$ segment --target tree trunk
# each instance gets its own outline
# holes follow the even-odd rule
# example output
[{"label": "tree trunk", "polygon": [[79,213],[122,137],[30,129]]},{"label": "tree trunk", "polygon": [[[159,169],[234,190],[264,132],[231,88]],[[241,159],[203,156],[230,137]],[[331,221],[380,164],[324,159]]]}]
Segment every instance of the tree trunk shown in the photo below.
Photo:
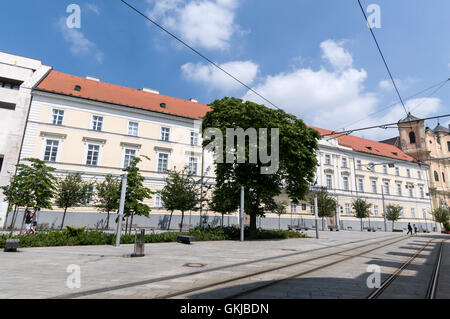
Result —
[{"label": "tree trunk", "polygon": [[133,223],[134,212],[132,212],[130,222],[129,230],[129,234],[131,234],[132,227]]},{"label": "tree trunk", "polygon": [[[256,233],[257,231],[257,217],[256,213],[251,213],[250,216],[250,234],[252,235]],[[244,221],[245,219],[245,214],[244,216]],[[245,223],[244,224],[245,226]]]},{"label": "tree trunk", "polygon": [[324,217],[322,217],[322,231],[324,231]]},{"label": "tree trunk", "polygon": [[222,214],[221,222],[221,226],[223,229],[224,225],[223,227],[224,219],[224,214]]},{"label": "tree trunk", "polygon": [[280,223],[281,215],[279,215],[279,230],[281,230],[281,224]]},{"label": "tree trunk", "polygon": [[128,215],[126,218],[125,233],[125,235],[127,235],[128,229]]},{"label": "tree trunk", "polygon": [[64,211],[63,217],[60,229],[62,232],[63,228],[65,219],[67,210],[67,206]]},{"label": "tree trunk", "polygon": [[182,211],[182,216],[180,226],[180,234],[182,231],[184,217],[184,211]]},{"label": "tree trunk", "polygon": [[107,215],[107,219],[106,228],[108,231],[109,227],[109,221],[110,213],[108,210]]},{"label": "tree trunk", "polygon": [[363,230],[363,220],[361,217],[361,233]]},{"label": "tree trunk", "polygon": [[173,213],[173,211],[171,211],[169,219],[169,224],[168,222],[167,230],[170,230],[170,226]]},{"label": "tree trunk", "polygon": [[25,220],[26,214],[26,212],[28,208],[27,206],[24,211],[21,224],[20,231],[23,230]]},{"label": "tree trunk", "polygon": [[15,205],[13,215],[12,217],[11,224],[10,228],[13,230],[14,230],[16,215],[17,217],[17,209],[18,209],[17,205]]},{"label": "tree trunk", "polygon": [[394,222],[396,221],[392,221],[392,231],[394,231]]}]

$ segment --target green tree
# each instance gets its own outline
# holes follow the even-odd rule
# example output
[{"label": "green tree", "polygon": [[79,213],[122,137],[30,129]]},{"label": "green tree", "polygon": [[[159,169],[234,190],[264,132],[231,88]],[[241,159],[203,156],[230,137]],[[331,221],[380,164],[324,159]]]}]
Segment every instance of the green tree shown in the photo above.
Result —
[{"label": "green tree", "polygon": [[[245,150],[240,144],[239,149],[244,151],[245,157],[245,163],[216,163],[215,167],[216,185],[218,189],[225,187],[230,183],[235,190],[245,186],[245,211],[250,217],[250,232],[255,233],[257,226],[257,216],[265,216],[266,207],[274,207],[274,197],[280,195],[285,185],[288,196],[296,203],[304,198],[314,177],[317,161],[315,152],[318,148],[318,141],[320,134],[315,130],[307,127],[302,120],[281,110],[276,110],[248,101],[244,102],[240,99],[228,97],[214,101],[211,105],[212,110],[206,114],[203,120],[203,130],[210,128],[218,128],[222,133],[224,142],[227,136],[227,128],[258,129],[268,128],[267,137],[269,141],[267,148],[264,144],[256,143],[258,145],[246,143]],[[279,157],[279,167],[276,174],[261,174],[261,168],[270,165],[261,161],[261,156],[257,159],[257,163],[249,163],[249,149],[255,150],[260,154],[265,152],[272,155],[278,151]],[[279,148],[273,150],[270,142],[272,138],[271,128],[279,128]],[[225,147],[214,150],[215,157],[222,155],[225,161],[227,151]],[[206,137],[202,145],[206,147],[210,142]]]},{"label": "green tree", "polygon": [[395,221],[399,220],[401,214],[402,208],[401,206],[397,205],[390,204],[386,206],[386,219],[390,221],[392,221],[392,230],[394,230],[394,225]]},{"label": "green tree", "polygon": [[[131,233],[132,226],[133,222],[133,218],[135,215],[148,217],[151,210],[147,204],[144,204],[144,200],[151,199],[153,192],[143,184],[145,179],[139,172],[138,164],[141,162],[141,158],[135,157],[130,163],[128,167],[127,167],[122,170],[128,174],[127,181],[126,195],[124,209],[124,217],[131,217],[129,228],[129,233]],[[144,156],[142,157],[149,159],[148,157]],[[121,189],[121,183],[119,189]]]},{"label": "green tree", "polygon": [[279,229],[281,229],[281,215],[283,215],[287,213],[286,207],[288,204],[286,201],[276,202],[274,209],[273,208],[272,212],[278,215],[279,221]]},{"label": "green tree", "polygon": [[65,219],[68,208],[83,204],[83,202],[87,200],[90,185],[93,186],[89,183],[84,181],[83,180],[80,173],[72,173],[67,175],[64,179],[58,179],[56,183],[55,203],[59,208],[63,208],[64,212],[62,222],[60,228],[62,230],[64,226]]},{"label": "green tree", "polygon": [[239,192],[236,192],[236,189],[231,186],[233,185],[224,185],[220,188],[214,188],[212,194],[211,198],[209,201],[209,209],[213,211],[217,212],[221,214],[221,225],[223,228],[224,220],[224,215],[229,214],[236,212],[239,206]]},{"label": "green tree", "polygon": [[96,207],[101,211],[107,213],[107,218],[106,229],[109,229],[109,219],[111,211],[116,211],[119,209],[120,201],[120,181],[114,177],[110,174],[108,174],[103,182],[99,183],[96,183]]},{"label": "green tree", "polygon": [[444,224],[444,226],[449,223],[450,217],[450,211],[447,209],[440,207],[435,209],[434,209],[432,213],[436,222]]},{"label": "green tree", "polygon": [[322,220],[322,230],[324,230],[324,221],[325,217],[334,217],[336,213],[338,203],[336,199],[325,191],[316,191],[318,192],[313,192],[310,196],[310,201],[313,206],[314,204],[314,195],[317,194],[318,211],[318,215]]},{"label": "green tree", "polygon": [[165,185],[160,194],[165,207],[170,213],[169,221],[167,229],[170,229],[171,220],[174,211],[178,210],[182,212],[182,215],[180,227],[180,233],[182,230],[185,212],[191,210],[196,211],[199,200],[197,193],[197,183],[193,178],[193,176],[186,168],[181,171],[177,171],[176,169],[168,171],[168,175],[165,179]]},{"label": "green tree", "polygon": [[[9,184],[0,188],[5,196],[4,201],[8,201],[8,210],[6,218],[7,219],[11,208],[14,207],[10,228],[13,228],[17,216],[17,212],[18,208],[23,207],[32,207],[33,205],[31,193],[23,187],[24,180],[22,175],[16,174],[11,177]],[[5,228],[6,226],[6,219],[5,221]]]},{"label": "green tree", "polygon": [[372,204],[361,198],[358,198],[352,202],[352,207],[354,211],[354,215],[355,217],[360,219],[361,221],[361,232],[363,229],[363,220],[364,218],[368,218],[370,215],[370,209],[372,205]]}]

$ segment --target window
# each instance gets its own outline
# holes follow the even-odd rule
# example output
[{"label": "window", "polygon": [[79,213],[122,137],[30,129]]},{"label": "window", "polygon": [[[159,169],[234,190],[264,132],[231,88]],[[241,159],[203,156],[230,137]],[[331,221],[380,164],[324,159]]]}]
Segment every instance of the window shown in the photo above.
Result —
[{"label": "window", "polygon": [[344,190],[349,190],[349,178],[346,176],[343,177],[343,182]]},{"label": "window", "polygon": [[326,182],[327,188],[330,188],[331,190],[332,186],[332,175],[326,175]]},{"label": "window", "polygon": [[342,166],[343,168],[347,168],[347,158],[343,157],[342,160]]},{"label": "window", "polygon": [[423,187],[421,187],[419,188],[420,192],[420,197],[423,198],[424,198],[424,191]]},{"label": "window", "polygon": [[442,180],[444,184],[445,182],[445,175],[443,171],[442,173]]},{"label": "window", "polygon": [[447,142],[448,152],[450,152],[450,141]]},{"label": "window", "polygon": [[426,215],[427,217],[426,210],[427,209],[423,209],[422,213],[423,211],[423,217],[426,221],[427,218]]},{"label": "window", "polygon": [[130,164],[136,155],[136,150],[132,149],[125,149],[124,164],[124,168],[127,168]]},{"label": "window", "polygon": [[434,171],[434,178],[437,183],[439,180],[439,176],[437,172],[438,171]]},{"label": "window", "polygon": [[164,206],[164,202],[162,201],[160,193],[156,193],[158,194],[155,194],[155,207],[158,208],[162,208]]},{"label": "window", "polygon": [[0,156],[0,171],[1,173],[4,158],[4,156]]},{"label": "window", "polygon": [[345,203],[345,212],[348,217],[351,213],[350,204],[351,203]]},{"label": "window", "polygon": [[162,127],[161,130],[161,140],[165,141],[169,141],[170,135],[170,128],[164,127]]},{"label": "window", "polygon": [[385,194],[388,195],[390,194],[389,183],[390,182],[384,182],[384,186]]},{"label": "window", "polygon": [[16,106],[17,105],[13,103],[9,103],[0,101],[0,109],[15,110]]},{"label": "window", "polygon": [[422,176],[420,171],[416,172],[418,173],[418,178],[419,180],[422,179]]},{"label": "window", "polygon": [[403,217],[404,217],[404,209],[402,208],[400,212],[400,216]]},{"label": "window", "polygon": [[411,177],[410,170],[411,169],[407,169],[406,171],[407,173],[407,177],[410,178]]},{"label": "window", "polygon": [[302,204],[302,209],[304,212],[307,208],[307,207],[306,203],[302,203],[301,206]]},{"label": "window", "polygon": [[360,170],[362,169],[362,164],[361,160],[357,160],[357,169]]},{"label": "window", "polygon": [[197,175],[198,159],[195,157],[189,157],[189,159],[188,170],[190,174]]},{"label": "window", "polygon": [[139,123],[130,121],[128,124],[128,135],[134,136],[138,136],[138,129]]},{"label": "window", "polygon": [[413,198],[411,197],[413,197],[413,192],[412,185],[408,185],[409,197]]},{"label": "window", "polygon": [[370,162],[368,167],[371,172],[376,172],[375,166],[374,163]]},{"label": "window", "polygon": [[411,214],[412,218],[413,218],[417,217],[415,215],[415,208],[411,208]]},{"label": "window", "polygon": [[96,116],[94,115],[92,119],[92,129],[96,131],[102,131],[103,117],[101,116]]},{"label": "window", "polygon": [[400,176],[399,168],[397,167],[395,167],[396,176]]},{"label": "window", "polygon": [[89,144],[88,147],[87,156],[86,165],[97,166],[98,164],[98,162],[100,147],[99,145],[95,145]]},{"label": "window", "polygon": [[416,142],[415,134],[414,132],[410,132],[409,134],[410,144],[415,144]]},{"label": "window", "polygon": [[44,157],[44,161],[52,162],[56,162],[57,155],[59,143],[59,141],[55,140],[47,140],[46,145],[46,147]]},{"label": "window", "polygon": [[386,164],[384,164],[383,167],[383,172],[384,174],[388,174],[388,169]]},{"label": "window", "polygon": [[90,184],[87,188],[86,193],[86,197],[82,200],[81,204],[85,206],[92,206],[93,202],[94,191],[94,187],[91,185]]},{"label": "window", "polygon": [[158,169],[157,167],[158,172],[166,172],[168,169],[168,156],[170,156],[166,153],[159,153],[158,156]]},{"label": "window", "polygon": [[325,164],[327,165],[331,165],[331,156],[327,154],[326,156],[325,154]]},{"label": "window", "polygon": [[359,179],[358,180],[358,187],[360,192],[364,192],[364,190],[363,179],[361,178]]},{"label": "window", "polygon": [[291,213],[296,213],[297,209],[297,205],[293,202],[291,200],[290,207]]},{"label": "window", "polygon": [[397,192],[398,196],[402,196],[402,191],[401,184],[399,183],[396,184],[397,188]]},{"label": "window", "polygon": [[53,122],[52,120],[53,125],[62,125],[63,121],[64,114],[64,110],[53,109]]},{"label": "window", "polygon": [[378,209],[378,205],[374,205],[374,216],[378,216],[379,213]]},{"label": "window", "polygon": [[191,132],[190,135],[190,144],[194,146],[194,145],[198,145],[198,133],[194,132]]},{"label": "window", "polygon": [[4,78],[0,78],[0,87],[7,89],[19,90],[21,85],[23,82],[11,79]]},{"label": "window", "polygon": [[372,188],[372,193],[376,194],[377,192],[377,184],[376,180],[372,180],[371,182]]}]

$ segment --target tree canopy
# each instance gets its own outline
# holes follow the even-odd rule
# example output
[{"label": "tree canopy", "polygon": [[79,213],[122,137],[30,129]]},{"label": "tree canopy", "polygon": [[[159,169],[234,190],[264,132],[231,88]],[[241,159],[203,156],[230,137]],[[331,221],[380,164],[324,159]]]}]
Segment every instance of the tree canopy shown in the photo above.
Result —
[{"label": "tree canopy", "polygon": [[358,198],[352,202],[352,207],[354,211],[354,215],[355,217],[360,219],[361,221],[361,232],[363,228],[362,221],[364,218],[368,218],[370,215],[370,209],[372,205],[372,204],[361,198]]},{"label": "tree canopy", "polygon": [[[203,120],[203,131],[208,128],[217,128],[222,132],[223,140],[227,140],[227,129],[242,129],[246,131],[253,128],[259,131],[260,139],[263,134],[258,130],[268,128],[264,144],[262,139],[255,143],[250,140],[245,146],[237,145],[236,150],[245,152],[245,162],[239,161],[218,163],[217,158],[221,157],[227,158],[227,147],[213,149],[216,160],[215,170],[216,180],[216,188],[231,187],[238,191],[241,186],[245,186],[245,212],[250,215],[250,231],[256,231],[256,216],[264,216],[267,207],[274,207],[274,197],[278,196],[285,187],[287,193],[292,200],[297,203],[304,198],[308,191],[309,184],[313,182],[317,161],[315,153],[318,148],[318,141],[320,134],[315,130],[307,127],[302,120],[281,110],[276,110],[248,101],[244,102],[240,99],[226,97],[210,104],[212,110],[206,114]],[[261,174],[261,168],[269,166],[267,158],[261,158],[263,153],[273,155],[278,153],[278,171],[273,174]],[[270,129],[279,129],[278,147],[266,141],[276,140],[276,133]],[[249,160],[255,159],[250,150],[255,151],[260,155],[255,162]],[[211,140],[204,137],[203,147],[207,147]],[[230,134],[229,138],[235,140]]]},{"label": "tree canopy", "polygon": [[108,174],[103,182],[96,183],[96,202],[95,206],[101,211],[107,213],[107,219],[106,228],[109,229],[109,216],[110,212],[119,210],[120,200],[120,181],[112,175]]},{"label": "tree canopy", "polygon": [[394,225],[395,221],[399,220],[401,214],[402,208],[401,206],[397,205],[390,204],[386,206],[386,219],[390,221],[392,221],[392,229],[394,229]]}]

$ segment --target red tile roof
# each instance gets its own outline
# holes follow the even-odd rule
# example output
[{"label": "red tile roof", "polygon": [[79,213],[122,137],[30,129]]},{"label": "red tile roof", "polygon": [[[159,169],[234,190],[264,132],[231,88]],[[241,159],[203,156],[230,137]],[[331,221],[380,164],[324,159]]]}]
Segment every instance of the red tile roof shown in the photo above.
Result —
[{"label": "red tile roof", "polygon": [[[399,160],[411,161],[412,162],[416,160],[413,157],[409,156],[396,146],[379,142],[358,137],[350,135],[344,135],[340,136],[338,138],[338,143],[339,145],[351,148],[356,151],[362,152],[370,154],[392,158]],[[321,135],[328,134],[332,133],[332,131],[315,127],[308,126],[318,131]]]},{"label": "red tile roof", "polygon": [[[205,104],[195,103],[190,101],[125,87],[87,79],[67,74],[52,70],[35,89],[61,94],[104,102],[132,107],[194,119],[201,119],[211,108]],[[77,84],[82,88],[80,92],[73,90]],[[160,106],[161,103],[166,103],[166,109]]]}]

